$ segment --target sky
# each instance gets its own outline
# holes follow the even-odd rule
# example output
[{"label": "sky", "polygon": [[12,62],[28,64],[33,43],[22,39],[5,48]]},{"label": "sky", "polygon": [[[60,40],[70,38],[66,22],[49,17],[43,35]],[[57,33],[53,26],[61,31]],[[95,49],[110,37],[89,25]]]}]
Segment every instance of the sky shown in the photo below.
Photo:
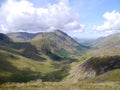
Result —
[{"label": "sky", "polygon": [[61,30],[69,35],[73,37],[82,38],[95,38],[102,37],[115,33],[120,32],[120,0],[0,0],[0,31],[1,33],[20,32],[28,32],[32,33],[43,32],[48,32],[53,30],[57,30],[57,29]]}]

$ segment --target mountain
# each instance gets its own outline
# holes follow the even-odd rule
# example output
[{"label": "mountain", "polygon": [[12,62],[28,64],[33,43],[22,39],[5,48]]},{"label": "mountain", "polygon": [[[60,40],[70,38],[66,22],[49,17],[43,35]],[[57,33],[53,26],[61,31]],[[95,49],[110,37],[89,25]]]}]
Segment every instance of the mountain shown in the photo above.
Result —
[{"label": "mountain", "polygon": [[[50,32],[31,34],[33,33],[18,33],[20,34],[16,33],[7,34],[7,36],[4,34],[0,34],[0,83],[10,81],[28,81],[38,79],[40,78],[44,81],[57,81],[66,80],[74,82],[80,81],[84,81],[93,82],[101,81],[100,77],[104,77],[103,81],[112,80],[116,79],[120,73],[120,43],[119,45],[120,39],[120,33],[111,35],[107,37],[102,38],[95,40],[88,42],[88,41],[79,43],[75,40],[65,33],[59,30],[55,30],[55,31]],[[88,44],[93,47],[92,48],[88,48],[90,47],[86,45],[88,43],[92,43],[93,44]],[[106,78],[108,74],[110,77]],[[13,36],[10,40],[9,36],[10,37]],[[113,79],[109,79],[112,77],[113,75]],[[81,45],[84,43],[85,45]],[[112,73],[112,75],[109,74]]]},{"label": "mountain", "polygon": [[45,53],[52,53],[65,57],[69,56],[71,54],[77,54],[75,53],[79,54],[82,53],[86,48],[87,50],[87,47],[83,45],[80,44],[73,39],[65,33],[59,30],[54,30],[56,31],[44,33],[38,35],[31,40],[30,41],[32,44],[36,46],[38,50],[43,51]]},{"label": "mountain", "polygon": [[[0,34],[0,83],[10,81],[16,81],[14,82],[20,81],[18,82],[33,80],[41,78],[45,81],[59,81],[63,79],[67,74],[68,76],[69,68],[70,64],[75,61],[76,61],[75,56],[84,53],[84,49],[85,50],[89,49],[87,48],[83,45],[80,44],[73,39],[65,33],[61,31],[57,30],[58,31],[54,31],[45,33],[35,33],[37,34],[23,33],[15,33],[7,34],[7,36],[4,34]],[[9,37],[11,37],[12,36],[11,40]]]},{"label": "mountain", "polygon": [[15,42],[24,42],[31,39],[35,37],[37,35],[42,33],[34,33],[20,32],[15,32],[13,33],[8,33],[7,36],[13,40]]},{"label": "mountain", "polygon": [[72,53],[72,55],[76,54],[81,55],[79,54],[85,53],[83,52],[89,48],[85,46],[81,44],[80,44],[72,38],[65,33],[59,30],[55,30],[51,32],[39,33],[34,33],[36,34],[23,32],[11,33],[7,34],[7,36],[11,38],[13,41],[18,42],[28,42],[32,44],[32,45],[36,47],[36,48],[40,53],[49,54],[49,56],[55,59],[60,59],[60,57],[67,57],[71,55]]},{"label": "mountain", "polygon": [[11,81],[12,83],[12,81],[17,82],[27,81],[40,78],[41,76],[42,75],[43,75],[49,72],[54,71],[58,69],[58,70],[63,66],[59,67],[54,68],[56,67],[55,66],[51,64],[55,63],[54,64],[56,63],[51,61],[48,57],[43,55],[44,54],[39,55],[39,54],[34,46],[29,43],[26,42],[22,43],[21,42],[19,43],[11,42],[11,39],[4,34],[1,33],[0,36],[0,83]]}]

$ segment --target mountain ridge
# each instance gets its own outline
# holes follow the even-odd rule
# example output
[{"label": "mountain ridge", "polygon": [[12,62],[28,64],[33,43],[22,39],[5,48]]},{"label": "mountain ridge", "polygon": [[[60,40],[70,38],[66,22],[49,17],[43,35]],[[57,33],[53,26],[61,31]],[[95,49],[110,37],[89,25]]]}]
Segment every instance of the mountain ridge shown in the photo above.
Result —
[{"label": "mountain ridge", "polygon": [[[32,34],[25,33],[21,33],[19,34],[23,34],[24,38],[19,37],[17,37],[22,39],[18,43],[19,39],[17,39],[14,43],[14,39],[13,41],[7,36],[3,34],[0,34],[0,56],[1,58],[0,62],[5,64],[9,66],[9,68],[5,68],[2,64],[1,67],[0,71],[4,71],[12,75],[14,70],[16,71],[18,76],[21,75],[19,72],[24,73],[28,72],[27,76],[29,73],[31,78],[34,72],[36,74],[35,78],[37,78],[37,75],[40,75],[42,79],[46,81],[59,81],[66,77],[67,76],[66,80],[70,80],[74,82],[88,80],[91,78],[95,78],[101,76],[103,73],[106,77],[107,72],[114,70],[113,71],[115,77],[117,70],[115,69],[120,69],[120,63],[119,65],[120,55],[120,43],[119,45],[120,38],[120,34],[114,34],[100,39],[93,44],[93,48],[89,48],[84,45],[81,44],[76,41],[68,35],[61,31],[57,30],[50,32],[33,34],[30,36]],[[33,69],[25,71],[27,70],[23,67],[25,66],[17,66],[14,64],[19,64],[21,60],[21,64],[24,63],[26,68],[30,68],[31,64]],[[76,68],[71,69],[68,68],[72,68],[72,64],[76,64]],[[0,79],[4,82],[2,73],[1,75],[0,73]],[[41,71],[47,73],[42,76],[41,76]],[[24,70],[20,70],[16,69],[16,67],[18,68],[19,67],[23,69]],[[10,76],[8,80],[12,79]],[[47,71],[43,69],[47,68]],[[11,42],[13,43],[7,43],[9,42],[7,41]],[[42,68],[40,66],[44,67],[44,68]],[[65,66],[67,66],[66,70]],[[12,72],[12,68],[14,68],[13,70]],[[13,76],[12,78],[14,78],[14,74]],[[39,67],[41,68],[40,70]],[[56,69],[57,66],[57,71]],[[23,78],[22,76],[20,77]]]},{"label": "mountain ridge", "polygon": [[[0,43],[0,69],[1,67],[0,71],[4,73],[0,73],[0,83],[10,81],[27,81],[38,78],[38,76],[44,80],[55,81],[59,81],[61,80],[68,75],[68,74],[70,63],[75,62],[79,59],[74,58],[76,55],[74,53],[78,51],[80,52],[87,48],[79,45],[81,44],[78,43],[65,33],[64,33],[61,31],[53,31],[55,32],[50,32],[37,34],[32,36],[33,37],[29,37],[28,33],[27,33],[28,38],[24,38],[24,36],[19,42],[19,39],[18,38],[15,42],[12,38],[13,42],[14,43],[9,44],[5,43],[2,41],[0,41],[4,43]],[[25,78],[23,77],[22,73],[25,73]],[[8,67],[4,67],[3,64],[3,62],[5,66],[7,65]],[[2,34],[6,37],[9,37],[4,34]],[[20,33],[25,35],[26,35],[26,33]],[[75,56],[73,58],[72,54],[73,55]],[[71,53],[69,52],[70,50],[71,52]],[[7,73],[6,75],[4,74]],[[20,36],[19,38],[21,38]],[[71,56],[69,56],[70,54]],[[15,36],[15,33],[14,34]],[[53,77],[54,76],[56,77]],[[50,77],[52,78],[49,78]]]}]

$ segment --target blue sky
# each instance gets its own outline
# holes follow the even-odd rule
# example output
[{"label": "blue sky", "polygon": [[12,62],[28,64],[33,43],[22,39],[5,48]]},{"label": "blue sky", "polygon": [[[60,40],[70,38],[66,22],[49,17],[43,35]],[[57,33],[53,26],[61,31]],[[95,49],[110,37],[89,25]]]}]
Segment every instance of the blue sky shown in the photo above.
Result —
[{"label": "blue sky", "polygon": [[60,29],[65,32],[74,37],[83,38],[95,38],[103,36],[106,36],[110,34],[115,33],[120,31],[120,0],[0,0],[0,32],[6,33],[13,32],[21,32],[19,31],[31,32],[35,33],[36,32],[45,32],[49,31],[53,29]]},{"label": "blue sky", "polygon": [[87,27],[86,32],[83,34],[82,32],[79,36],[83,37],[87,37],[87,35],[89,39],[89,36],[95,38],[93,37],[105,36],[109,34],[110,33],[101,32],[103,33],[97,32],[99,33],[94,33],[94,35],[90,35],[93,33],[92,30],[92,26],[95,25],[100,25],[104,23],[105,19],[102,17],[104,13],[108,12],[112,12],[114,10],[118,11],[119,13],[120,11],[120,0],[70,0],[70,6],[80,14],[80,21],[86,25]]}]

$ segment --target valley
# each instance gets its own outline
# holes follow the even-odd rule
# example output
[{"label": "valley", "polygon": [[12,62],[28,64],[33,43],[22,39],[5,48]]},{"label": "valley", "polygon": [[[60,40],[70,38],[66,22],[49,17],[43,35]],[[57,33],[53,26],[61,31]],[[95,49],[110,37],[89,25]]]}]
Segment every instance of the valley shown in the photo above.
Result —
[{"label": "valley", "polygon": [[120,78],[120,44],[119,45],[120,40],[119,38],[120,34],[114,34],[107,37],[105,37],[101,39],[91,40],[87,40],[79,42],[79,41],[74,39],[65,33],[59,30],[55,30],[55,31],[43,33],[37,33],[35,34],[23,32],[17,33],[0,34],[0,84],[1,82],[0,89],[3,90],[7,90],[8,87],[9,89],[10,90],[20,90],[18,89],[36,90],[40,88],[40,90],[52,90],[56,90],[56,87],[58,88],[57,90],[80,90],[78,89],[87,90],[100,90],[109,90],[119,90],[120,88],[119,86]]},{"label": "valley", "polygon": [[120,90],[120,0],[0,0],[0,90]]}]

